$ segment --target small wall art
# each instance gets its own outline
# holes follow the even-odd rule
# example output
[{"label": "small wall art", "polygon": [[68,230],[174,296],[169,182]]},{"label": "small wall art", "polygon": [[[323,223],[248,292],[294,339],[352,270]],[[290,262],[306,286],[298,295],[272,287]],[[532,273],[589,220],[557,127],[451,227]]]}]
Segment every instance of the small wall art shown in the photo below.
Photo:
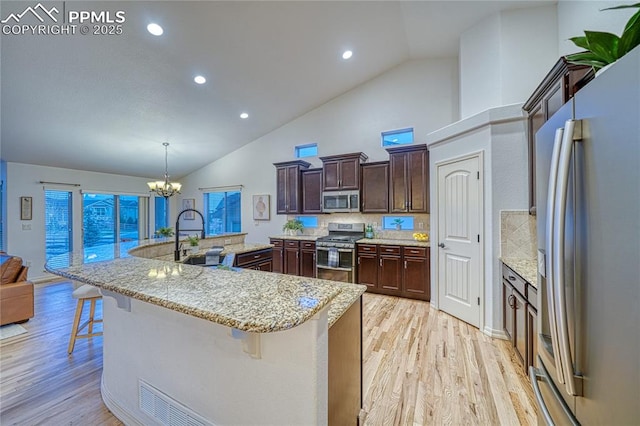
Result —
[{"label": "small wall art", "polygon": [[20,214],[20,219],[23,220],[32,220],[32,197],[28,197],[24,196],[26,197],[20,197],[20,207],[21,209]]},{"label": "small wall art", "polygon": [[253,220],[259,220],[266,221],[270,220],[270,195],[266,194],[262,194],[258,195],[253,195]]},{"label": "small wall art", "polygon": [[[182,200],[182,210],[191,209],[195,209],[195,199],[188,198]],[[182,218],[186,220],[195,220],[195,212],[193,211],[187,211],[189,212],[185,212]]]}]

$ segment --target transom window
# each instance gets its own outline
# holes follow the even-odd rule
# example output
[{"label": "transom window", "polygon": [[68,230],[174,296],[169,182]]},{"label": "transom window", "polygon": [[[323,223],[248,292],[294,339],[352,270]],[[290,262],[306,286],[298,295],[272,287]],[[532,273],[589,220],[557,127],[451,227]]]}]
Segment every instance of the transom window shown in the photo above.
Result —
[{"label": "transom window", "polygon": [[413,128],[404,128],[406,129],[401,129],[383,132],[381,134],[382,146],[395,146],[405,144],[410,144],[414,142],[414,133]]},{"label": "transom window", "polygon": [[304,228],[317,228],[318,226],[318,220],[317,216],[297,216],[296,219],[302,222]]},{"label": "transom window", "polygon": [[317,143],[310,143],[312,144],[299,145],[295,147],[295,154],[296,158],[300,158],[316,156],[318,155],[318,150]]},{"label": "transom window", "polygon": [[414,216],[383,216],[382,228],[386,230],[414,230]]}]

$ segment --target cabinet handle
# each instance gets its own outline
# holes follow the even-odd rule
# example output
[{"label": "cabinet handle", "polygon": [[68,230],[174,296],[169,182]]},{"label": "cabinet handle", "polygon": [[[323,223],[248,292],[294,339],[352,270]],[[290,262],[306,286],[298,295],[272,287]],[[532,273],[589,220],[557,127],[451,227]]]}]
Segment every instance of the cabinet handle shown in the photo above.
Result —
[{"label": "cabinet handle", "polygon": [[299,256],[299,252],[296,252],[296,257],[298,260]]},{"label": "cabinet handle", "polygon": [[517,279],[513,276],[509,275],[508,279],[511,281],[515,281]]},{"label": "cabinet handle", "polygon": [[407,269],[407,262],[405,259],[404,264],[404,268]]},{"label": "cabinet handle", "polygon": [[380,266],[382,266],[382,258],[380,258],[379,261]]},{"label": "cabinet handle", "polygon": [[260,256],[261,255],[254,255],[254,259],[258,259]]},{"label": "cabinet handle", "polygon": [[361,263],[361,259],[362,258],[358,257],[358,265],[362,264]]},{"label": "cabinet handle", "polygon": [[515,309],[514,303],[515,297],[513,295],[509,295],[508,299],[508,303],[511,308],[514,309]]}]

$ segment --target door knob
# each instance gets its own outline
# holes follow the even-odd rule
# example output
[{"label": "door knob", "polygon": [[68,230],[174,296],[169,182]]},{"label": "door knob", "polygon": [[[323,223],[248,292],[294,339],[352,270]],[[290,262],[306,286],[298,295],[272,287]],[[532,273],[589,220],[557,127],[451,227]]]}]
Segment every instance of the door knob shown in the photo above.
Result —
[{"label": "door knob", "polygon": [[437,245],[441,248],[445,248],[445,244],[444,243],[440,243]]}]

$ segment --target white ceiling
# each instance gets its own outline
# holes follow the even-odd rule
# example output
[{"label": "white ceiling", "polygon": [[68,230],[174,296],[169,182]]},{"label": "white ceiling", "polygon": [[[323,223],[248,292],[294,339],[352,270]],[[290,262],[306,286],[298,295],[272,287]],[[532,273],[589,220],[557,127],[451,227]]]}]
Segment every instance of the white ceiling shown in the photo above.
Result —
[{"label": "white ceiling", "polygon": [[[1,37],[1,158],[6,161],[156,178],[162,177],[164,158],[163,142],[169,141],[169,173],[177,179],[256,139],[362,83],[409,59],[457,56],[459,34],[499,10],[536,6],[542,1],[353,1],[221,2],[150,1],[144,2],[66,2],[67,9],[125,11],[124,35],[10,35]],[[2,19],[37,2],[2,2],[0,13]],[[164,35],[155,38],[146,31],[146,25],[152,21],[164,26]],[[207,84],[200,86],[192,81],[197,73],[206,76]],[[339,56],[348,47],[355,55],[347,62]],[[244,110],[251,115],[246,121],[238,117]],[[46,2],[47,6],[58,4],[62,10],[62,2]]]}]

